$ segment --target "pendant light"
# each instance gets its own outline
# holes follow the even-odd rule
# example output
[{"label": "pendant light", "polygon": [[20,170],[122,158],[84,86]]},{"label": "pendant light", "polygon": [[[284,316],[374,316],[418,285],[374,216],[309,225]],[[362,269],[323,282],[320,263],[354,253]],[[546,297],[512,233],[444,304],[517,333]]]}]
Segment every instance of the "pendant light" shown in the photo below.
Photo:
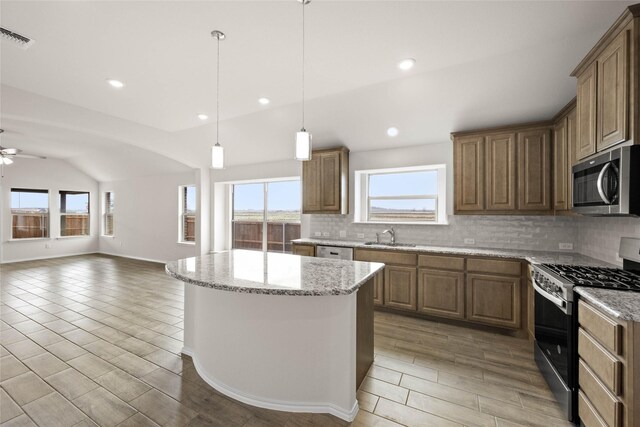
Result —
[{"label": "pendant light", "polygon": [[311,156],[312,135],[308,132],[306,130],[304,126],[305,112],[305,81],[304,77],[305,53],[305,22],[304,9],[306,4],[310,3],[311,0],[298,0],[302,5],[302,127],[296,134],[295,159],[303,161],[310,160]]},{"label": "pendant light", "polygon": [[216,144],[212,146],[211,157],[211,167],[214,169],[224,169],[224,147],[221,146],[219,142],[219,87],[220,65],[220,42],[226,38],[225,34],[217,30],[211,32],[212,37],[217,40],[217,60],[216,83]]}]

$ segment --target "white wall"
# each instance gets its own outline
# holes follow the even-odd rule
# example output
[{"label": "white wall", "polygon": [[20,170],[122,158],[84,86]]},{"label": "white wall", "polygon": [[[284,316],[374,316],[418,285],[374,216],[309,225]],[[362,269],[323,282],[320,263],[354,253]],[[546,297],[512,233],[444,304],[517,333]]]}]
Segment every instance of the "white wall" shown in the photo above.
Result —
[{"label": "white wall", "polygon": [[[99,218],[99,207],[98,184],[95,180],[64,161],[55,159],[38,160],[20,158],[15,161],[13,165],[4,167],[4,176],[1,180],[1,198],[2,202],[0,207],[2,248],[0,258],[2,262],[8,262],[55,257],[96,252],[98,248]],[[11,226],[12,218],[10,212],[11,188],[44,189],[49,190],[50,210],[50,239],[11,240]],[[88,191],[90,195],[90,236],[70,237],[59,238],[59,198],[58,194],[59,190],[76,191]]]},{"label": "white wall", "polygon": [[99,237],[99,250],[104,253],[163,262],[194,256],[196,249],[195,244],[178,243],[179,205],[178,187],[182,185],[196,185],[196,174],[193,172],[134,178],[130,180],[100,183],[100,195],[109,190],[114,192],[114,237]]}]

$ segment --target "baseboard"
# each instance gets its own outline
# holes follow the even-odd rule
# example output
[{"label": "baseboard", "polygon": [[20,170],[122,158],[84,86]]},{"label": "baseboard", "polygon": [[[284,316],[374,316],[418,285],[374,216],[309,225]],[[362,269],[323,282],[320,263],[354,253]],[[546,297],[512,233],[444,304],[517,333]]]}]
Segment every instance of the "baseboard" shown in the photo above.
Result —
[{"label": "baseboard", "polygon": [[1,260],[0,264],[7,264],[23,262],[51,259],[69,257],[85,255],[97,254],[100,252],[94,251],[90,252],[83,252],[66,254],[52,255],[47,256],[35,257],[24,258],[13,260]]},{"label": "baseboard", "polygon": [[357,399],[351,409],[345,410],[334,405],[325,403],[309,403],[287,402],[263,399],[259,397],[246,394],[241,391],[232,388],[208,375],[204,370],[200,364],[197,357],[192,349],[188,347],[183,347],[181,352],[185,355],[191,357],[195,368],[200,377],[209,385],[221,393],[231,398],[249,405],[272,410],[301,413],[327,413],[349,422],[354,421],[359,409]]},{"label": "baseboard", "polygon": [[168,262],[166,261],[159,260],[148,258],[140,257],[128,255],[100,251],[95,253],[117,257],[125,258],[143,261],[156,263],[165,264]]}]

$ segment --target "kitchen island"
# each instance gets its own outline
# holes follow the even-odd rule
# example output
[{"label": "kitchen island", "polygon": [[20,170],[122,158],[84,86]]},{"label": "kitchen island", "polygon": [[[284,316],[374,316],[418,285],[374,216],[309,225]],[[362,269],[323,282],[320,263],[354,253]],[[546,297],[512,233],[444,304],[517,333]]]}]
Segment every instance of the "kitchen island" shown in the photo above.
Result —
[{"label": "kitchen island", "polygon": [[167,273],[185,283],[184,354],[191,356],[197,371],[204,380],[221,393],[251,405],[283,411],[329,413],[351,422],[358,410],[356,391],[373,361],[373,283],[375,275],[385,264],[323,259],[286,254],[239,250],[233,250],[170,262],[166,266]]}]

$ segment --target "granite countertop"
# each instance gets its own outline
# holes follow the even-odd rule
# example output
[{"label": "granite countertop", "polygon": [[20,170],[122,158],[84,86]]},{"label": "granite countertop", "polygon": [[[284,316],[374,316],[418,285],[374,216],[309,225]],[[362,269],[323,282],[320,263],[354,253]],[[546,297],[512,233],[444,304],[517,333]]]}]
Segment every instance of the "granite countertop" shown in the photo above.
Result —
[{"label": "granite countertop", "polygon": [[211,254],[174,261],[167,263],[165,269],[170,276],[187,283],[210,288],[246,293],[280,295],[303,296],[347,295],[354,292],[385,266],[381,263],[361,262],[314,258],[288,254],[241,250],[230,251]]},{"label": "granite countertop", "polygon": [[640,322],[640,292],[623,291],[610,289],[606,289],[586,287],[574,287],[574,289],[581,297],[615,318],[636,322]]},{"label": "granite countertop", "polygon": [[380,249],[394,251],[405,251],[423,253],[439,253],[456,255],[479,256],[487,256],[503,258],[510,258],[523,259],[533,264],[556,264],[596,266],[614,268],[619,268],[619,267],[603,261],[577,253],[569,252],[553,252],[526,250],[498,249],[466,247],[451,247],[437,246],[417,245],[414,247],[400,246],[372,245],[366,245],[361,241],[349,241],[326,239],[301,238],[292,241],[295,243],[301,244],[334,246],[375,249]]}]

